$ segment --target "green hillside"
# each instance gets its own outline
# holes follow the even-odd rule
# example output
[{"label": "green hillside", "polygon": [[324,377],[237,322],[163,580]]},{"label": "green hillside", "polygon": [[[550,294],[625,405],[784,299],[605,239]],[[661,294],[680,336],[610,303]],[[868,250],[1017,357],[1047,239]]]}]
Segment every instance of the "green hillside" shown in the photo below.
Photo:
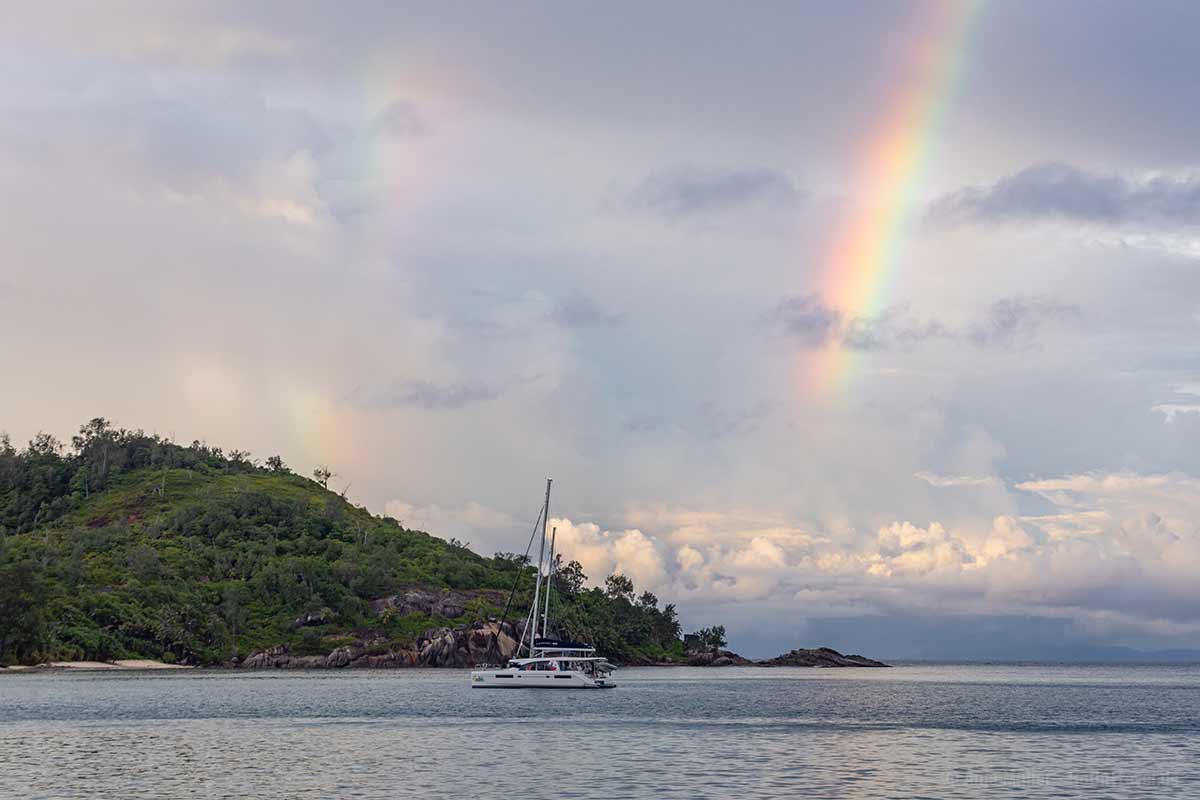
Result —
[{"label": "green hillside", "polygon": [[[197,442],[185,447],[96,418],[81,428],[69,447],[42,433],[20,451],[0,434],[0,664],[36,663],[48,660],[150,658],[197,664],[216,664],[282,643],[297,655],[325,653],[354,638],[404,645],[432,626],[467,625],[497,615],[515,582],[519,588],[510,620],[527,610],[534,572],[522,556],[501,554],[487,559],[455,542],[403,527],[401,521],[374,515],[310,479],[293,473],[275,456],[261,466],[242,451],[224,452]],[[576,562],[561,567],[553,588],[559,636],[590,640],[612,657],[627,661],[681,657],[683,650],[673,605],[661,609],[651,593],[636,596],[630,581],[611,575],[604,589],[584,589],[586,578]],[[374,613],[370,601],[412,588],[478,590],[459,617],[447,619],[420,614]]]}]

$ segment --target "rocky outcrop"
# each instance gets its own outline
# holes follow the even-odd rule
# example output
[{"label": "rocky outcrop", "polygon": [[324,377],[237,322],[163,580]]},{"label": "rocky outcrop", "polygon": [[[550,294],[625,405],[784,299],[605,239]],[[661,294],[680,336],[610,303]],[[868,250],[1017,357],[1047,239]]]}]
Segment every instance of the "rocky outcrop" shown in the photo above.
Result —
[{"label": "rocky outcrop", "polygon": [[253,652],[240,662],[240,667],[254,669],[281,667],[287,664],[291,659],[285,646],[280,645],[266,650]]},{"label": "rocky outcrop", "polygon": [[411,645],[397,647],[380,640],[369,638],[335,648],[326,655],[292,655],[284,645],[252,653],[236,666],[248,669],[302,669],[353,668],[440,667],[465,668],[487,663],[503,663],[516,653],[519,630],[509,623],[490,621],[469,626],[433,628],[425,632]]},{"label": "rocky outcrop", "polygon": [[844,655],[835,650],[825,647],[813,649],[796,649],[771,659],[759,662],[763,666],[835,667],[887,667],[890,665],[855,654],[851,655]]},{"label": "rocky outcrop", "polygon": [[[689,666],[763,666],[767,667],[780,666],[807,667],[887,667],[887,664],[857,655],[844,655],[830,648],[823,647],[814,649],[796,649],[771,659],[761,660],[750,660],[728,650],[715,648],[709,649],[689,649],[685,654],[685,664]],[[666,662],[658,665],[677,665],[681,662]]]},{"label": "rocky outcrop", "polygon": [[323,608],[319,610],[307,612],[292,622],[290,628],[295,629],[305,627],[326,625],[335,621],[336,617],[333,611],[327,608]]},{"label": "rocky outcrop", "polygon": [[503,605],[506,593],[495,590],[462,591],[450,589],[433,590],[414,587],[402,591],[397,594],[375,600],[371,603],[374,613],[380,614],[389,609],[399,616],[418,613],[452,620],[463,615],[466,611],[468,603],[480,597],[497,606]]},{"label": "rocky outcrop", "polygon": [[[328,654],[296,655],[283,645],[252,653],[243,660],[228,665],[248,669],[313,669],[425,667],[467,668],[483,664],[502,664],[515,655],[525,622],[514,624],[490,620],[470,625],[429,628],[410,644],[396,645],[369,631],[359,631],[356,641],[333,648]],[[723,648],[693,648],[686,651],[684,661],[656,662],[646,658],[634,661],[630,666],[674,665],[705,666],[884,667],[889,665],[858,655],[844,655],[830,648],[796,649],[769,660],[753,661]],[[468,602],[479,596],[487,596],[490,602],[492,592],[433,591],[412,589],[375,601],[373,605],[378,614],[389,608],[402,615],[416,613],[451,618],[462,615]],[[323,624],[311,619],[322,612],[315,612],[297,620],[294,627]]]},{"label": "rocky outcrop", "polygon": [[710,666],[714,667],[731,666],[752,666],[754,662],[731,651],[717,648],[718,649],[688,651],[686,665],[691,666]]}]

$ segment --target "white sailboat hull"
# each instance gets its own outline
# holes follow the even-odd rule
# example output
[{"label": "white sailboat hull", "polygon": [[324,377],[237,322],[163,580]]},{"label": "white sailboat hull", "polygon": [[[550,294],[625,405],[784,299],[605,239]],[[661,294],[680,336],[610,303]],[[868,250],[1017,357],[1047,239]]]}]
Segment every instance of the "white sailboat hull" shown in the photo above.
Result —
[{"label": "white sailboat hull", "polygon": [[575,670],[525,670],[506,668],[507,669],[476,670],[471,672],[471,688],[527,688],[550,689],[579,688],[612,688],[616,685],[610,677],[593,677]]},{"label": "white sailboat hull", "polygon": [[[545,501],[539,516],[541,539],[532,600],[523,633],[516,649],[518,657],[522,647],[526,648],[528,658],[510,658],[503,667],[489,666],[471,671],[471,687],[476,688],[527,688],[548,689],[571,688],[608,688],[616,686],[611,677],[615,666],[595,654],[595,648],[588,644],[546,638],[550,628],[550,602],[556,559],[555,548],[556,528],[552,534],[550,544],[549,570],[544,572],[547,523],[549,519],[551,480],[547,478]],[[510,601],[515,594],[518,585],[515,581]],[[534,541],[531,533],[530,548]]]}]

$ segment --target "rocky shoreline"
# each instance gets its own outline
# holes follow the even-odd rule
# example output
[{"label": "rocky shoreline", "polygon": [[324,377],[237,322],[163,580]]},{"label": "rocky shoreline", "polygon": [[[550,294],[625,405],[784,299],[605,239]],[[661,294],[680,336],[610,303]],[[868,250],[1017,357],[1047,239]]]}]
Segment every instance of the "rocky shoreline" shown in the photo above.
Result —
[{"label": "rocky shoreline", "polygon": [[[410,645],[397,647],[367,633],[356,643],[339,647],[326,654],[295,654],[280,646],[252,653],[244,659],[229,662],[224,666],[251,669],[296,669],[429,667],[468,668],[486,664],[502,664],[515,655],[525,623],[500,623],[495,619],[467,626],[437,627],[427,630]],[[771,659],[751,660],[723,648],[687,650],[683,659],[660,662],[648,659],[631,662],[626,666],[714,666],[885,667],[889,665],[858,655],[844,655],[830,648],[796,649]],[[474,599],[483,596],[496,603],[502,602],[503,593],[453,590],[433,591],[412,587],[393,595],[372,601],[375,614],[392,613],[403,615],[416,613],[447,618],[459,617]],[[292,623],[296,628],[323,623],[324,618],[307,615]]]},{"label": "rocky shoreline", "polygon": [[[524,620],[515,624],[493,620],[467,625],[431,627],[406,645],[388,641],[378,631],[362,630],[354,633],[355,641],[335,647],[326,653],[294,653],[284,644],[253,652],[241,659],[234,658],[219,667],[242,669],[290,669],[469,668],[487,664],[503,664],[516,653],[524,628]],[[638,659],[624,666],[885,667],[889,665],[858,655],[844,655],[829,648],[797,649],[771,659],[751,660],[723,648],[689,649],[681,659],[662,661]],[[479,597],[496,604],[503,601],[503,592],[488,591],[427,590],[415,587],[371,602],[376,615],[391,614],[402,616],[416,613],[449,620],[464,614],[470,603]],[[171,669],[184,666],[144,660],[104,662],[55,662],[20,669],[59,670]],[[293,621],[292,629],[320,626],[330,621],[325,613],[309,612]]]},{"label": "rocky shoreline", "polygon": [[[485,664],[502,664],[515,653],[518,644],[513,625],[490,622],[463,629],[438,628],[428,631],[410,647],[392,648],[369,642],[339,647],[324,655],[297,655],[280,646],[256,652],[241,660],[235,659],[216,668],[259,670],[276,669],[296,669],[300,670],[358,668],[378,669],[399,668],[470,668]],[[675,661],[640,660],[624,665],[661,667],[678,666],[724,667],[728,666],[833,668],[852,667],[887,667],[891,665],[858,655],[844,655],[830,648],[796,649],[771,659],[751,660],[724,649],[688,652],[684,659]],[[116,671],[186,669],[190,667],[149,660],[126,660],[110,662],[53,662],[31,666],[0,668],[0,671]]]},{"label": "rocky shoreline", "polygon": [[[428,630],[409,647],[390,647],[379,641],[365,641],[336,648],[326,655],[294,655],[282,646],[253,653],[243,660],[230,662],[225,666],[249,669],[405,668],[412,667],[470,668],[484,664],[502,664],[515,655],[520,637],[519,626],[492,621],[458,628],[441,627]],[[771,659],[751,660],[725,649],[695,650],[687,652],[682,660],[672,661],[638,660],[624,666],[694,666],[717,667],[731,666],[840,668],[845,667],[886,667],[890,665],[857,654],[844,655],[830,648],[796,649]]]},{"label": "rocky shoreline", "polygon": [[750,660],[728,650],[715,650],[690,654],[686,664],[690,666],[711,666],[806,667],[821,668],[864,667],[883,668],[891,665],[855,654],[845,656],[832,648],[822,647],[813,649],[798,648],[776,657],[762,660]]},{"label": "rocky shoreline", "polygon": [[433,628],[422,634],[410,647],[391,647],[382,641],[369,639],[336,648],[326,655],[293,655],[283,645],[250,654],[244,660],[228,662],[227,666],[249,669],[265,669],[380,668],[427,667],[464,668],[491,663],[503,663],[516,653],[519,632],[509,623],[488,622],[461,628]]}]

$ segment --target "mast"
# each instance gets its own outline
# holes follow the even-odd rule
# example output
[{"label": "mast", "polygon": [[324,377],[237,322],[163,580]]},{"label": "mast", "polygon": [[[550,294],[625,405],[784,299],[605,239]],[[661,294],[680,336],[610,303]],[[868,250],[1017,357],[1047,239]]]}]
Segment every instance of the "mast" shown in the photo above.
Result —
[{"label": "mast", "polygon": [[556,527],[553,527],[551,537],[550,554],[546,580],[545,603],[545,608],[543,616],[543,639],[548,635],[549,607],[550,600],[551,582],[554,573],[555,555]]},{"label": "mast", "polygon": [[539,551],[539,557],[535,585],[535,593],[530,615],[530,628],[529,651],[531,657],[534,652],[534,643],[536,638],[538,625],[538,610],[542,577],[542,570],[544,565],[546,532],[552,479],[547,478],[546,493],[542,517],[542,533]]}]

